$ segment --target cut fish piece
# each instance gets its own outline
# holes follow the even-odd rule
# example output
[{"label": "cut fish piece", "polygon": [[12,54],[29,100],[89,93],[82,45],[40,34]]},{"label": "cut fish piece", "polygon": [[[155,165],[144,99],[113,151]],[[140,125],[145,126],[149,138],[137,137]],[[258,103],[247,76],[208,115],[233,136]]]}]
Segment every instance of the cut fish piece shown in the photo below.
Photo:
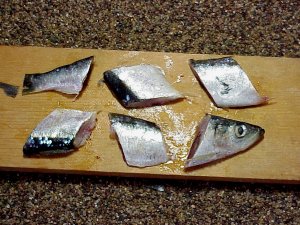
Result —
[{"label": "cut fish piece", "polygon": [[109,117],[111,125],[111,130],[113,134],[115,134],[122,149],[126,162],[129,166],[140,167],[145,167],[157,165],[168,161],[170,157],[168,157],[160,128],[155,124],[151,122],[136,118],[120,114],[110,113]]},{"label": "cut fish piece", "polygon": [[77,110],[63,109],[56,109],[40,122],[37,126],[33,131],[27,140],[23,148],[23,152],[25,156],[28,156],[40,154],[57,154],[70,152],[84,145],[86,141],[89,137],[96,124],[96,112],[85,112]]},{"label": "cut fish piece", "polygon": [[68,94],[74,94],[78,95],[81,90],[82,90],[83,84],[87,76],[91,66],[94,57],[92,56],[80,60],[68,65],[62,66],[45,73],[31,74],[26,74],[24,79],[23,86],[23,90],[22,94],[24,95],[32,93],[52,90]]},{"label": "cut fish piece", "polygon": [[104,72],[104,80],[112,92],[123,106],[127,108],[139,108],[166,104],[183,98],[183,96],[170,85],[166,79],[163,70],[159,67],[151,65],[146,64],[134,65],[136,66],[121,67],[117,68]]},{"label": "cut fish piece", "polygon": [[4,91],[7,96],[15,98],[17,96],[19,87],[17,86],[16,86],[9,84],[1,82],[0,83],[0,88],[4,90]]},{"label": "cut fish piece", "polygon": [[254,87],[246,74],[237,62],[233,58],[229,57],[224,58],[203,60],[195,60],[191,59],[189,63],[192,70],[197,79],[201,82],[208,92],[213,99],[215,103],[218,107],[230,108],[231,107],[243,107],[264,104],[269,100],[268,97],[261,97],[258,93]]},{"label": "cut fish piece", "polygon": [[191,167],[204,164],[216,160],[221,159],[245,150],[252,146],[262,138],[265,132],[261,127],[247,123],[239,121],[223,118],[218,116],[210,115],[206,115],[202,120],[199,125],[197,131],[196,136],[189,153],[185,164],[185,168]]}]

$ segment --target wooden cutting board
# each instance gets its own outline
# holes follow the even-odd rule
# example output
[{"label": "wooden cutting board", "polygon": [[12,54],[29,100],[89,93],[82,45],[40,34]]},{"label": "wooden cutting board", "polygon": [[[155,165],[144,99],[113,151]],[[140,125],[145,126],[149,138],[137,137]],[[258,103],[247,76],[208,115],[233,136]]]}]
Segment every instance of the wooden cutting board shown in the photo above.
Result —
[{"label": "wooden cutting board", "polygon": [[[95,59],[87,84],[82,93],[75,101],[70,97],[54,92],[46,92],[23,96],[19,93],[16,98],[7,97],[4,93],[0,95],[1,107],[0,128],[0,170],[88,174],[183,179],[272,182],[300,183],[300,140],[299,136],[300,120],[300,59],[284,58],[241,56],[233,56],[246,72],[261,95],[266,95],[272,98],[271,103],[265,106],[240,109],[223,110],[215,107],[205,92],[194,77],[187,63],[188,59],[203,59],[221,57],[216,55],[184,54],[177,53],[120,51],[87,49],[67,49],[53,48],[0,46],[0,81],[21,86],[25,73],[34,73],[45,72],[62,65],[68,64],[87,56],[94,55]],[[260,143],[249,150],[230,158],[202,167],[187,172],[182,169],[184,160],[193,141],[196,125],[206,113],[210,113],[259,125],[266,130],[265,137]],[[98,84],[104,71],[122,65],[130,65],[148,63],[158,65],[164,69],[168,80],[174,87],[186,95],[187,99],[181,102],[171,105],[141,109],[127,110],[123,108],[113,96],[105,84]],[[66,108],[90,111],[99,111],[97,126],[90,139],[85,146],[71,154],[64,157],[24,158],[22,152],[22,148],[27,138],[36,125],[55,108]],[[108,112],[116,112],[130,115],[152,121],[158,124],[162,129],[168,149],[174,160],[162,165],[143,169],[128,167],[124,161],[117,142],[109,137],[109,131]]]}]

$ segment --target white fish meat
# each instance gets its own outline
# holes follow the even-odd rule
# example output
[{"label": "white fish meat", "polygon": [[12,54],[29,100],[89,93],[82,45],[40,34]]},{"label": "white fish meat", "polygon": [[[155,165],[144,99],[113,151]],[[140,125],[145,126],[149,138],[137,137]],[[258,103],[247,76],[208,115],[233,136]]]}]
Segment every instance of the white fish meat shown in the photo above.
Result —
[{"label": "white fish meat", "polygon": [[56,109],[40,122],[30,135],[25,144],[23,148],[23,152],[25,156],[44,154],[48,155],[53,154],[57,154],[70,152],[84,145],[86,141],[89,137],[96,124],[96,112],[85,112],[77,110],[63,109]]},{"label": "white fish meat", "polygon": [[185,164],[185,168],[201,165],[216,160],[221,159],[245,150],[249,148],[262,139],[265,132],[264,129],[258,126],[243,122],[224,118],[218,116],[210,115],[206,115],[202,120],[199,125],[197,130],[195,139],[190,150]]},{"label": "white fish meat", "polygon": [[166,104],[183,98],[183,96],[171,86],[168,82],[165,77],[164,71],[159,67],[147,64],[142,64],[138,65],[117,68],[104,72],[104,80],[112,92],[123,106],[127,108],[139,108]]},{"label": "white fish meat", "polygon": [[165,145],[161,131],[159,127],[155,124],[151,122],[136,118],[120,114],[110,113],[109,116],[111,127],[112,134],[115,134],[120,145],[122,149],[126,163],[130,166],[139,167],[147,167],[156,165],[167,162],[169,158],[166,151]]},{"label": "white fish meat", "polygon": [[202,83],[217,106],[225,108],[245,107],[250,106],[264,104],[269,100],[268,97],[261,97],[256,90],[249,79],[247,75],[240,66],[233,58],[229,57],[214,59],[202,60],[195,60],[191,59],[189,63],[192,70],[197,79]]},{"label": "white fish meat", "polygon": [[80,60],[68,65],[62,66],[45,73],[30,74],[26,74],[24,79],[23,86],[23,90],[22,94],[24,95],[37,92],[48,91],[52,90],[68,94],[74,94],[78,95],[83,88],[83,84],[87,76],[94,58],[95,57],[91,56]]}]

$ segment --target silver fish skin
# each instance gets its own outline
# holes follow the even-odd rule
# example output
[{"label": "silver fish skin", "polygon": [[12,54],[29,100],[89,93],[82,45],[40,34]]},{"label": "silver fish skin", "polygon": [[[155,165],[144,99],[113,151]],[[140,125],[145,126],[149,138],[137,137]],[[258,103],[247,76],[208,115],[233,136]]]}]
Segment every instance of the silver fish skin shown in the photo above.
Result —
[{"label": "silver fish skin", "polygon": [[71,64],[59,67],[52,70],[48,72],[43,73],[31,74],[26,74],[23,83],[23,89],[22,94],[24,95],[37,92],[48,91],[52,90],[60,92],[67,94],[74,94],[78,95],[82,89],[85,80],[87,76],[94,58],[95,57],[91,56],[77,61]]},{"label": "silver fish skin", "polygon": [[270,99],[267,97],[261,97],[258,93],[255,88],[252,84],[247,75],[240,66],[233,58],[229,57],[214,59],[202,60],[196,60],[190,59],[189,64],[193,72],[196,77],[203,85],[215,103],[217,107],[228,108],[233,108],[244,107],[263,104],[267,102]]},{"label": "silver fish skin", "polygon": [[185,164],[185,168],[193,167],[211,162],[220,159],[225,158],[229,156],[245,150],[249,148],[262,139],[265,132],[263,128],[248,123],[230,119],[223,118],[218,116],[210,115],[206,115],[201,121],[198,127],[194,141],[190,150]]},{"label": "silver fish skin", "polygon": [[126,108],[140,108],[166,104],[184,98],[182,95],[169,84],[165,77],[164,71],[160,67],[148,64],[142,64],[138,65],[119,67],[104,72],[104,80],[112,92],[123,106]]},{"label": "silver fish skin", "polygon": [[84,145],[86,141],[89,137],[96,124],[96,112],[85,112],[77,110],[65,109],[56,109],[40,122],[37,126],[32,132],[28,138],[23,148],[23,152],[24,156],[39,155],[51,155],[56,154],[67,153],[72,151]]},{"label": "silver fish skin", "polygon": [[168,161],[170,157],[168,157],[160,128],[155,124],[151,122],[144,120],[120,114],[110,113],[109,116],[110,121],[112,134],[116,136],[119,143],[122,149],[125,160],[128,166],[139,167],[145,167],[154,166]]}]

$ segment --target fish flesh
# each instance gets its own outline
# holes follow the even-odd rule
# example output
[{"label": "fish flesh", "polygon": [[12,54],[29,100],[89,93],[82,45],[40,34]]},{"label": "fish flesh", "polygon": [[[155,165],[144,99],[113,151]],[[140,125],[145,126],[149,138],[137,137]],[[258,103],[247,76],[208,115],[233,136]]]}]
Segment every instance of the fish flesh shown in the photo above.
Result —
[{"label": "fish flesh", "polygon": [[79,148],[84,145],[86,141],[89,137],[96,124],[96,112],[86,112],[77,110],[65,109],[56,109],[40,122],[30,135],[25,144],[23,148],[23,152],[25,156],[38,155],[51,155],[56,154],[67,153]]},{"label": "fish flesh", "polygon": [[112,134],[116,137],[122,149],[124,157],[126,162],[129,166],[140,167],[147,167],[156,165],[167,162],[169,158],[167,154],[161,130],[157,125],[151,122],[129,116],[114,113],[110,113],[109,117],[111,125],[111,130]]},{"label": "fish flesh", "polygon": [[207,114],[201,121],[197,129],[195,138],[189,153],[185,164],[185,168],[191,167],[204,164],[216,160],[221,159],[245,150],[249,148],[262,139],[265,132],[265,130],[261,127],[244,122],[224,118],[217,116]]},{"label": "fish flesh", "polygon": [[229,57],[214,59],[202,60],[196,60],[190,59],[189,64],[194,74],[201,84],[202,83],[213,100],[218,107],[226,108],[230,108],[244,107],[263,104],[267,102],[270,99],[267,97],[261,97],[258,93],[255,88],[252,84],[247,75],[240,66],[233,58]]},{"label": "fish flesh", "polygon": [[15,98],[17,96],[19,87],[17,86],[11,85],[6,83],[0,82],[0,88],[2,88],[7,96]]},{"label": "fish flesh", "polygon": [[24,80],[23,85],[23,89],[22,94],[24,95],[37,92],[48,91],[52,90],[60,92],[67,94],[74,94],[78,95],[81,90],[82,90],[83,84],[87,76],[94,58],[93,55],[89,57],[85,58],[68,65],[62,66],[45,73],[30,74],[26,74]]},{"label": "fish flesh", "polygon": [[112,92],[123,106],[126,108],[137,108],[148,107],[156,105],[161,105],[185,98],[169,84],[165,77],[164,71],[160,67],[148,64],[141,64],[139,65],[119,67],[104,72],[104,80]]}]

